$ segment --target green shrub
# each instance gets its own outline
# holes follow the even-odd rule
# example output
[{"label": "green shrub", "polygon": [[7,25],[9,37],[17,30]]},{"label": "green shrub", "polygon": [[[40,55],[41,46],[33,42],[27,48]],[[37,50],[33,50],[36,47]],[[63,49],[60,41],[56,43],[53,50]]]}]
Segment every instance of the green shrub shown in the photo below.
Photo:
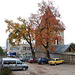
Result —
[{"label": "green shrub", "polygon": [[0,70],[0,75],[13,75],[12,72],[13,71],[9,68],[5,68],[5,69]]}]

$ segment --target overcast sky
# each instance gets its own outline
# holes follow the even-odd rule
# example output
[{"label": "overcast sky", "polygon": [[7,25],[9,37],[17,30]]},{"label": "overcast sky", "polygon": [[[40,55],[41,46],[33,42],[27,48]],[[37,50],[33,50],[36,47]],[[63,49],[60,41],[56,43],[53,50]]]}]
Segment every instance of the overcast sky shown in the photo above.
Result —
[{"label": "overcast sky", "polygon": [[[16,22],[17,17],[21,16],[21,17],[25,18],[23,17],[28,18],[32,12],[33,14],[37,13],[38,8],[38,4],[36,4],[40,2],[43,0],[0,0],[0,46],[5,47],[6,45],[6,40],[8,36],[8,35],[5,31],[7,27],[7,25],[4,21],[6,20],[4,19],[9,19],[10,21],[10,19]],[[75,31],[75,1],[73,0],[53,0],[54,2],[54,6],[60,8],[58,9],[61,15],[61,18],[64,23],[66,27],[66,30],[64,32],[64,38],[65,44],[69,44],[73,42],[74,44],[75,42],[75,33],[74,35]],[[46,1],[48,0],[44,0]]]}]

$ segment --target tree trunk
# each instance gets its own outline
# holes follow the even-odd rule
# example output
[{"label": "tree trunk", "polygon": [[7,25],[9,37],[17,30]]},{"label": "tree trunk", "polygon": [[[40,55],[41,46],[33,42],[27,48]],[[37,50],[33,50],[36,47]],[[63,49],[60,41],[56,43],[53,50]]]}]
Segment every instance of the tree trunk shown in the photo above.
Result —
[{"label": "tree trunk", "polygon": [[49,50],[46,50],[47,53],[47,57],[50,58]]},{"label": "tree trunk", "polygon": [[35,58],[35,53],[33,49],[31,50],[33,59]]},{"label": "tree trunk", "polygon": [[35,58],[35,53],[33,49],[32,44],[30,42],[30,46],[33,59]]}]

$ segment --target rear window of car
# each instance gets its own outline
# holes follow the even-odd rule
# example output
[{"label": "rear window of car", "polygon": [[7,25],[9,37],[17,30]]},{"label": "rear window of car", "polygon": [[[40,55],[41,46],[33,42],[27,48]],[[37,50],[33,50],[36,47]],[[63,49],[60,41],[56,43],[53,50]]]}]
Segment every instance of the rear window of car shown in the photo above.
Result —
[{"label": "rear window of car", "polygon": [[49,60],[52,61],[56,61],[53,59]]},{"label": "rear window of car", "polygon": [[16,64],[16,61],[12,61],[14,60],[10,61],[5,60],[3,64]]},{"label": "rear window of car", "polygon": [[45,58],[42,58],[42,60],[45,60]]},{"label": "rear window of car", "polygon": [[41,58],[37,59],[40,60],[41,60]]},{"label": "rear window of car", "polygon": [[33,58],[30,58],[30,60],[33,60]]},{"label": "rear window of car", "polygon": [[56,61],[62,60],[60,59],[56,59]]}]

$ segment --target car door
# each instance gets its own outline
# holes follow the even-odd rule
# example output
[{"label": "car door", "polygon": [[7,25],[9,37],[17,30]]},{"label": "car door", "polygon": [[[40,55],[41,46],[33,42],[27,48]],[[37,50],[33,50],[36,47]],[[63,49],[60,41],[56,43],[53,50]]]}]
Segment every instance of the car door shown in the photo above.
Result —
[{"label": "car door", "polygon": [[59,60],[59,64],[62,62],[60,58]]},{"label": "car door", "polygon": [[37,62],[36,57],[34,60],[32,57],[31,62],[35,62],[33,63]]},{"label": "car door", "polygon": [[41,60],[41,62],[43,62],[44,64],[45,61],[43,57]]},{"label": "car door", "polygon": [[16,61],[15,60],[11,60],[9,65],[11,69],[15,70],[16,68]]},{"label": "car door", "polygon": [[16,69],[22,69],[23,65],[22,67],[22,62],[19,60],[17,60],[16,67]]},{"label": "car door", "polygon": [[5,60],[3,62],[3,68],[7,67],[11,67],[9,65],[9,61]]},{"label": "car door", "polygon": [[3,63],[3,67],[6,68],[4,67],[8,67],[12,69],[16,69],[15,68],[16,61],[12,60],[5,60]]},{"label": "car door", "polygon": [[56,63],[59,64],[61,63],[60,59],[56,59]]},{"label": "car door", "polygon": [[47,63],[48,62],[46,58],[44,58],[44,63]]}]

